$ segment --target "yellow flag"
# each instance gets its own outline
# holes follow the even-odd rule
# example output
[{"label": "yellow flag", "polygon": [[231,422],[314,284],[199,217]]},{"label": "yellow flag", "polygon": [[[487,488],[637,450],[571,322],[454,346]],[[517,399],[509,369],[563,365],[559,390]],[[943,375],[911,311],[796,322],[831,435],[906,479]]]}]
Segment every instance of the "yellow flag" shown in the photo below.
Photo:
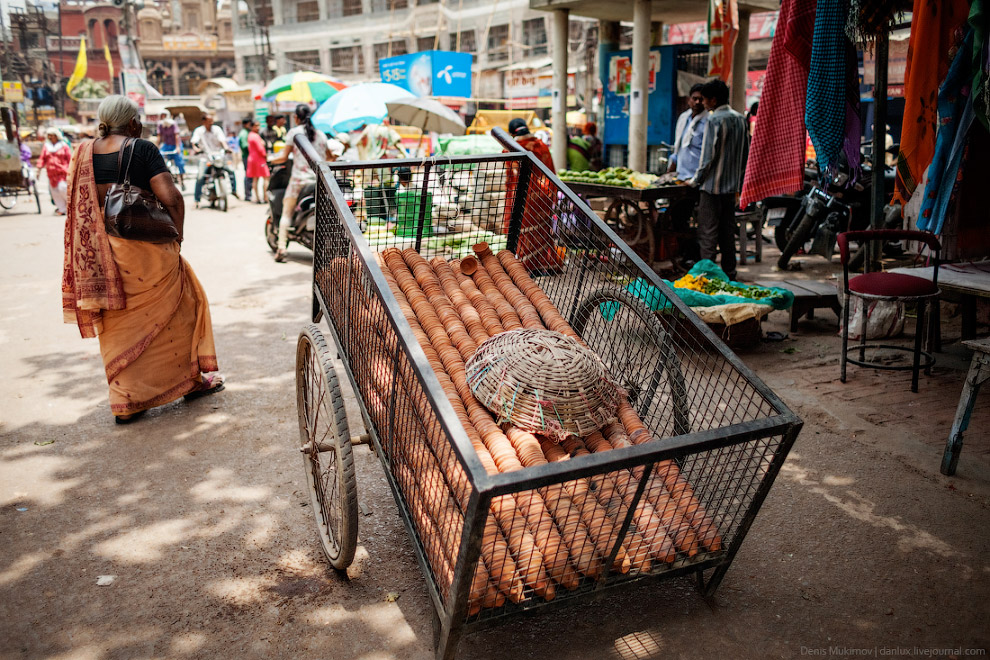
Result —
[{"label": "yellow flag", "polygon": [[108,65],[110,85],[111,93],[112,93],[115,74],[112,60],[110,51],[108,46],[105,42],[104,47],[104,52],[106,61]]},{"label": "yellow flag", "polygon": [[72,74],[66,86],[66,92],[71,98],[76,99],[71,92],[83,79],[86,75],[87,71],[86,44],[85,38],[82,38],[76,64]]}]

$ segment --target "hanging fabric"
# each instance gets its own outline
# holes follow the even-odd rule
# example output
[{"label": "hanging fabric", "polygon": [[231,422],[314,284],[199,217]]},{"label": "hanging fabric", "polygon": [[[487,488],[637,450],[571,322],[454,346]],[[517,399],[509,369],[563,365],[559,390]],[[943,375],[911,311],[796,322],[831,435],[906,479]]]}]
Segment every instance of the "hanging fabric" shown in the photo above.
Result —
[{"label": "hanging fabric", "polygon": [[905,73],[905,109],[898,158],[894,201],[906,205],[922,180],[925,170],[931,162],[935,150],[938,88],[948,71],[953,32],[966,21],[970,10],[967,0],[914,0],[908,56]]},{"label": "hanging fabric", "polygon": [[934,155],[929,171],[929,177],[917,224],[919,230],[940,234],[959,171],[965,144],[974,115],[972,90],[970,86],[972,79],[972,56],[974,36],[970,28],[953,61],[947,76],[940,89],[938,99],[938,110],[940,122]]},{"label": "hanging fabric", "polygon": [[972,94],[975,118],[982,123],[985,128],[990,132],[990,15],[987,11],[988,2],[984,0],[973,0],[969,15],[968,22],[974,33],[974,38],[972,58],[973,79],[972,84]]},{"label": "hanging fabric", "polygon": [[759,111],[759,117],[751,145],[740,203],[742,207],[770,196],[792,193],[803,188],[806,135],[804,118],[806,93],[811,52],[810,36],[814,25],[816,0],[783,0],[773,41]]},{"label": "hanging fabric", "polygon": [[707,75],[711,77],[716,77],[727,83],[730,83],[733,59],[733,51],[739,30],[738,7],[737,0],[710,0],[708,32],[709,40],[709,67]]},{"label": "hanging fabric", "polygon": [[847,122],[848,110],[852,104],[849,98],[851,82],[858,89],[858,82],[850,79],[851,58],[855,53],[845,31],[846,21],[849,14],[849,0],[818,0],[813,36],[811,64],[809,71],[805,120],[815,150],[820,171],[823,178],[829,176],[839,162],[839,154],[844,151],[854,172],[859,162],[859,135],[854,136],[855,145],[849,144],[851,136],[847,136],[847,129],[858,128],[858,122]]}]

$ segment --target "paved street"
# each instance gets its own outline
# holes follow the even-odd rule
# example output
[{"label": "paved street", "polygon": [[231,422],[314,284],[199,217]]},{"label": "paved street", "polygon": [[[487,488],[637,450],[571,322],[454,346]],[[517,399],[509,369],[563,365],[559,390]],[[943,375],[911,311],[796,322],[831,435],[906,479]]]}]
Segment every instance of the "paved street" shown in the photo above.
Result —
[{"label": "paved street", "polygon": [[[40,216],[21,205],[0,218],[0,402],[0,658],[238,658],[427,659],[433,657],[429,601],[423,579],[377,460],[365,446],[357,450],[361,526],[357,559],[347,578],[327,569],[319,551],[299,453],[293,370],[296,338],[310,311],[311,254],[293,244],[288,264],[275,264],[263,238],[264,206],[233,200],[229,213],[193,209],[190,193],[183,250],[210,298],[219,361],[228,385],[218,396],[164,406],[130,427],[113,424],[98,345],[62,323],[60,305],[63,221],[47,205]],[[463,640],[461,658],[793,658],[819,649],[986,648],[989,643],[987,594],[990,589],[990,441],[983,421],[970,430],[956,479],[938,475],[940,425],[952,414],[962,381],[961,359],[952,352],[912,399],[904,379],[856,370],[846,389],[838,384],[834,318],[828,311],[785,344],[765,344],[743,357],[807,423],[716,598],[706,604],[686,578],[651,583],[585,604],[515,620]],[[787,331],[787,314],[774,313],[765,329]]]}]

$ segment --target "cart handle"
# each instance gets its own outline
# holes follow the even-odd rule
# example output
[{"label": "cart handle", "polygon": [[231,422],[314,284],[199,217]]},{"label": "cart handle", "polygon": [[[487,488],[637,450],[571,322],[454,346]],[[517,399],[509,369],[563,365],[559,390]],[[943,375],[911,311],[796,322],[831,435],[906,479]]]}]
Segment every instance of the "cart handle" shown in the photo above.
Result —
[{"label": "cart handle", "polygon": [[500,127],[494,127],[491,131],[491,136],[510,152],[526,153],[526,150],[513,139],[505,130]]}]

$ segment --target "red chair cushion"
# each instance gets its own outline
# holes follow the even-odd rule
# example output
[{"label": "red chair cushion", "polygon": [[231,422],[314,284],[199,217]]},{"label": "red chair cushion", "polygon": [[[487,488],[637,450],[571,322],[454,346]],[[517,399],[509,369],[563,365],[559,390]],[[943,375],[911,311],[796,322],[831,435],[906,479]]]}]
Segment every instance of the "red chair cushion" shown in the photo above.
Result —
[{"label": "red chair cushion", "polygon": [[857,276],[849,281],[849,291],[856,293],[888,297],[915,297],[931,295],[937,293],[938,289],[930,280],[911,275],[883,272],[873,272]]}]

